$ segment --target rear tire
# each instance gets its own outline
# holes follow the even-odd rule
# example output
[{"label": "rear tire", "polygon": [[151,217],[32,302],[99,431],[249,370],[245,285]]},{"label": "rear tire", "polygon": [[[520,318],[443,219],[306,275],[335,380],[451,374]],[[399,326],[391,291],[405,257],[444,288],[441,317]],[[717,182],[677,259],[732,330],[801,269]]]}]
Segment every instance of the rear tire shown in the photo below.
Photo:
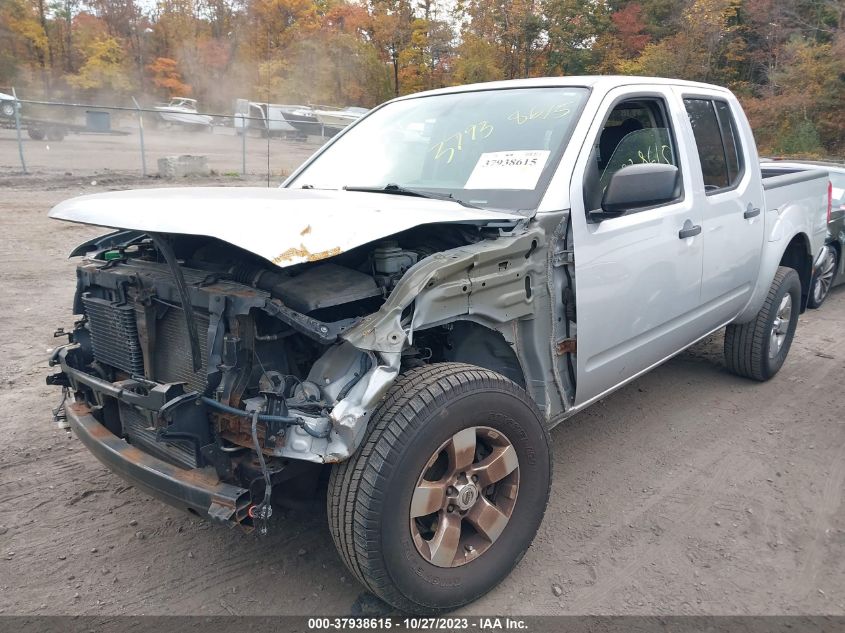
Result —
[{"label": "rear tire", "polygon": [[826,254],[813,277],[809,294],[808,307],[816,309],[822,305],[829,294],[835,277],[837,272],[839,263],[836,249],[829,245],[824,248],[826,248]]},{"label": "rear tire", "polygon": [[796,270],[780,266],[778,269],[762,307],[754,319],[748,323],[728,325],[725,332],[724,353],[727,366],[732,373],[759,381],[769,380],[779,371],[785,360],[792,342],[800,310],[801,292],[800,279]]},{"label": "rear tire", "polygon": [[[548,433],[534,403],[518,385],[498,374],[475,366],[442,362],[403,373],[374,412],[363,444],[349,460],[332,468],[327,504],[330,529],[338,551],[350,571],[373,593],[396,608],[410,613],[431,613],[452,609],[481,597],[506,577],[523,556],[541,523],[549,497],[551,466]],[[437,489],[437,495],[426,495],[429,486]]]},{"label": "rear tire", "polygon": [[15,106],[14,102],[8,101],[3,101],[0,105],[0,113],[5,117],[10,118],[14,117],[15,111]]}]

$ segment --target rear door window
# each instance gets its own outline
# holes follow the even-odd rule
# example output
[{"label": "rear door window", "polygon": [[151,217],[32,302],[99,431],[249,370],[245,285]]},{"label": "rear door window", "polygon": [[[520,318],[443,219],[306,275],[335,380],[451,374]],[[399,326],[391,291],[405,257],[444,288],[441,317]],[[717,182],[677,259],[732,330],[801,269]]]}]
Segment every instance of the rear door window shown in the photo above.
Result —
[{"label": "rear door window", "polygon": [[742,155],[737,128],[728,104],[724,101],[701,98],[685,98],[684,102],[696,142],[706,192],[710,194],[736,186],[743,174],[743,167]]},{"label": "rear door window", "polygon": [[739,137],[734,119],[729,106],[726,102],[717,100],[713,102],[715,106],[719,123],[726,159],[728,180],[730,187],[736,185],[741,177],[743,170],[742,152],[739,142]]}]

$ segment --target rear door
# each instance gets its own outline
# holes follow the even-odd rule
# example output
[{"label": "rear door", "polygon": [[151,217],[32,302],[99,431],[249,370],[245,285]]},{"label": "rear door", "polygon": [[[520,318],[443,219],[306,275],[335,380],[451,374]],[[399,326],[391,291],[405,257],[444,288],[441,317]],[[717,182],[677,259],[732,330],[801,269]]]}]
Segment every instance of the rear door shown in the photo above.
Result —
[{"label": "rear door", "polygon": [[[577,376],[576,405],[586,403],[682,349],[702,333],[696,312],[699,306],[703,249],[700,234],[681,238],[679,231],[702,226],[701,206],[695,203],[689,158],[694,149],[685,135],[678,133],[679,124],[685,124],[683,105],[669,86],[638,86],[611,90],[601,104],[574,168],[570,196],[575,258],[575,284],[577,315]],[[640,162],[661,162],[674,164],[680,169],[681,183],[676,199],[661,205],[628,211],[619,217],[592,222],[588,212],[600,206],[602,193],[613,172]]]},{"label": "rear door", "polygon": [[[743,138],[735,113],[739,109],[718,92],[712,95],[679,90],[689,122],[685,127],[696,150],[692,152],[694,196],[701,202],[703,213],[703,271],[701,291],[701,303],[714,327],[735,317],[745,306],[750,298],[757,280],[764,238],[764,203],[760,171],[752,143]],[[750,156],[754,159],[754,164],[748,164]]]}]

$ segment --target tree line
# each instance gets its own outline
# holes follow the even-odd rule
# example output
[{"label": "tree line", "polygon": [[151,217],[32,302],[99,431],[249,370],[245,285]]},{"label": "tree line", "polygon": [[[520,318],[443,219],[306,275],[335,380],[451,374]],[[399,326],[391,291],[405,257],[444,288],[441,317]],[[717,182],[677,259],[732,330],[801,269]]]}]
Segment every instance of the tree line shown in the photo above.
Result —
[{"label": "tree line", "polygon": [[109,103],[125,103],[130,94],[151,100],[193,95],[206,111],[231,112],[234,98],[290,103],[373,106],[393,96],[461,83],[540,76],[591,74],[656,75],[717,83],[733,88],[745,106],[763,152],[776,154],[845,155],[845,0],[0,0],[0,84],[36,97],[83,97]]}]

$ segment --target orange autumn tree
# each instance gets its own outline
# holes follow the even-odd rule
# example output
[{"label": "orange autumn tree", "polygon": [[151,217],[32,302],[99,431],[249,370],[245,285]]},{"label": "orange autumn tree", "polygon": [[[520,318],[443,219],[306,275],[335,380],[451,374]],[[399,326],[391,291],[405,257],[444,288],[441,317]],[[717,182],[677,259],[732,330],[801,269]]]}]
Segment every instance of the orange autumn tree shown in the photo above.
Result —
[{"label": "orange autumn tree", "polygon": [[184,82],[178,68],[178,64],[176,60],[163,57],[158,57],[151,63],[146,68],[153,84],[161,94],[169,98],[177,96],[190,96],[192,93],[192,87]]}]

